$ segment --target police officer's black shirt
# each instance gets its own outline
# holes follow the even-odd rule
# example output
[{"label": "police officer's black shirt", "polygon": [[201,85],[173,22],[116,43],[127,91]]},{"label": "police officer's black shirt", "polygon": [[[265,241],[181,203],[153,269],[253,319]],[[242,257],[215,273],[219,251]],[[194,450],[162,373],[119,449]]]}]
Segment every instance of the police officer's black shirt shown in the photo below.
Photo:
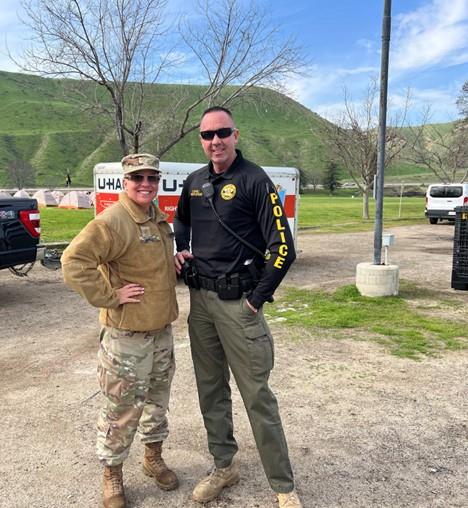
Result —
[{"label": "police officer's black shirt", "polygon": [[[190,174],[184,183],[183,189],[178,204],[174,226],[177,251],[190,250],[190,228],[191,230],[191,250],[196,260],[197,267],[201,275],[212,278],[237,272],[245,271],[244,262],[253,258],[257,267],[265,268],[258,284],[249,297],[249,302],[257,309],[274,293],[296,256],[291,232],[279,197],[271,180],[262,168],[244,158],[238,149],[237,156],[232,165],[222,174],[215,174],[211,162],[206,166]],[[203,196],[202,185],[207,182],[211,182],[214,188],[213,204],[221,219],[240,236],[263,252],[268,252],[266,261],[240,242],[219,223],[207,199]]]}]

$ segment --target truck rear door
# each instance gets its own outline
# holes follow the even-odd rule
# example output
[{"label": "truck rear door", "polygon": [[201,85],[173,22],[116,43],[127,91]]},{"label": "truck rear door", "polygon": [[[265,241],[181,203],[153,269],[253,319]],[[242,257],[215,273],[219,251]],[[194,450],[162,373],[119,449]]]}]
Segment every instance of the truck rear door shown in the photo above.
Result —
[{"label": "truck rear door", "polygon": [[442,211],[447,211],[447,215],[451,215],[455,216],[455,207],[459,206],[463,206],[463,185],[441,185],[439,186],[432,186],[429,191],[428,202],[427,208]]},{"label": "truck rear door", "polygon": [[32,199],[10,198],[12,199],[0,199],[0,269],[32,262],[36,260],[37,250],[40,235],[39,222],[39,212],[37,208],[37,201]]}]

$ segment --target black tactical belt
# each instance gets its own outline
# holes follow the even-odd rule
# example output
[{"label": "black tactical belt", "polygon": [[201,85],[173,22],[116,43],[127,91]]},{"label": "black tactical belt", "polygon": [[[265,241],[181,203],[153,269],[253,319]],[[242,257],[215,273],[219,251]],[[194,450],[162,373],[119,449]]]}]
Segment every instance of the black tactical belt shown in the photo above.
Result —
[{"label": "black tactical belt", "polygon": [[204,289],[212,291],[217,292],[217,290],[216,279],[213,279],[199,275],[198,279],[200,284],[200,287]]},{"label": "black tactical belt", "polygon": [[200,274],[195,264],[190,260],[186,260],[182,266],[181,274],[182,274],[185,284],[191,288],[199,290],[201,288],[218,293],[219,298],[223,300],[231,300],[240,299],[244,293],[251,291],[257,283],[249,272],[238,272],[221,276],[214,278],[207,277]]},{"label": "black tactical belt", "polygon": [[237,279],[243,291],[247,291],[252,290],[254,286],[252,278],[250,276],[246,275],[239,276],[239,274],[235,273],[227,276],[222,276],[217,279],[208,278],[200,275],[198,276],[201,288],[216,292],[218,292],[218,287],[221,286],[236,284]]},{"label": "black tactical belt", "polygon": [[216,292],[221,300],[230,300],[242,298],[243,293],[250,291],[254,288],[254,280],[247,274],[234,273],[227,275],[218,277],[217,280],[199,275],[198,280],[200,287],[207,290]]}]

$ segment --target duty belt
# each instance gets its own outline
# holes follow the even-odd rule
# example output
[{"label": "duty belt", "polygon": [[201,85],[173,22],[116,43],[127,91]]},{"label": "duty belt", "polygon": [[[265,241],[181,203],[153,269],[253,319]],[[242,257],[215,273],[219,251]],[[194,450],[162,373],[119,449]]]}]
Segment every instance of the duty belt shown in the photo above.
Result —
[{"label": "duty belt", "polygon": [[[239,274],[235,273],[228,276],[222,276],[217,279],[206,277],[199,275],[198,278],[201,288],[216,292],[218,292],[218,286],[231,285]],[[253,281],[251,277],[247,275],[239,276],[239,284],[243,292],[251,290],[254,286]]]},{"label": "duty belt", "polygon": [[198,271],[196,264],[188,259],[182,264],[181,274],[186,285],[196,290],[202,288],[211,291],[216,292],[221,300],[231,300],[240,299],[245,292],[248,292],[255,288],[257,281],[249,272],[244,271],[223,275],[216,278],[212,278],[201,275]]}]

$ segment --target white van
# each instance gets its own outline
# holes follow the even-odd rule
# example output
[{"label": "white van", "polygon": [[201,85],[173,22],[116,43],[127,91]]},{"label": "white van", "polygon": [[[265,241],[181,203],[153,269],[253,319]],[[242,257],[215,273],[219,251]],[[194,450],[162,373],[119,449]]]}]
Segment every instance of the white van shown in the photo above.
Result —
[{"label": "white van", "polygon": [[464,206],[468,205],[468,183],[460,183],[458,184],[433,184],[428,187],[425,200],[425,214],[431,224],[436,224],[440,219],[454,220],[456,215],[455,208],[460,206]]}]

